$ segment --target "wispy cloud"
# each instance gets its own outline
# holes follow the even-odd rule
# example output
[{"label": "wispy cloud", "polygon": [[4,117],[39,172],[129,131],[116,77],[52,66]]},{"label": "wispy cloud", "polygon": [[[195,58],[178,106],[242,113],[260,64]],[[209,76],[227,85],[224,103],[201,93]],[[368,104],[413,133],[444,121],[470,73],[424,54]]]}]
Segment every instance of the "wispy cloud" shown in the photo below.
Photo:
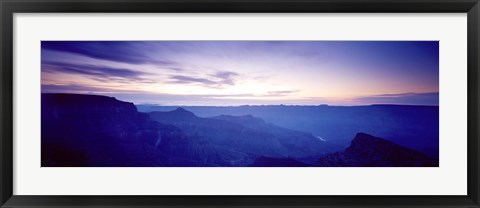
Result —
[{"label": "wispy cloud", "polygon": [[142,42],[116,41],[42,41],[42,49],[65,52],[77,54],[98,59],[131,64],[142,64],[169,65],[175,64],[174,62],[167,60],[160,60],[157,58],[152,58],[149,53],[148,43]]},{"label": "wispy cloud", "polygon": [[235,79],[239,74],[234,72],[226,71],[220,71],[216,73],[212,76],[214,77],[218,79],[219,79],[219,83],[225,85],[234,85],[235,83]]},{"label": "wispy cloud", "polygon": [[41,88],[42,93],[93,93],[100,94],[121,93],[145,93],[147,92],[136,90],[127,90],[113,89],[105,87],[95,86],[84,86],[76,84],[67,84],[63,85],[51,84],[43,84],[42,83]]},{"label": "wispy cloud", "polygon": [[231,85],[229,86],[235,85],[236,77],[240,75],[239,74],[234,72],[226,71],[219,71],[215,73],[208,75],[196,75],[198,76],[190,75],[174,75],[170,76],[171,81],[169,82],[171,83],[182,84],[196,84],[200,85],[204,87],[213,88],[219,88],[226,85]]},{"label": "wispy cloud", "polygon": [[269,96],[285,96],[290,95],[301,91],[299,90],[281,90],[279,91],[270,91],[266,94]]},{"label": "wispy cloud", "polygon": [[48,61],[42,61],[42,72],[58,72],[72,74],[77,74],[89,76],[90,78],[101,81],[126,81],[147,82],[151,82],[143,77],[150,74],[144,72],[132,70],[130,69],[109,67],[105,66],[101,66],[85,64],[80,65],[78,64],[67,63]]},{"label": "wispy cloud", "polygon": [[186,69],[179,67],[169,67],[166,69],[172,70],[170,71],[181,72],[186,71]]},{"label": "wispy cloud", "polygon": [[171,78],[173,83],[186,84],[190,83],[206,85],[207,86],[211,85],[215,85],[218,84],[214,81],[207,79],[203,78],[199,78],[187,76],[179,75],[175,75],[170,77]]},{"label": "wispy cloud", "polygon": [[72,85],[59,85],[47,84],[43,84],[41,87],[42,92],[45,93],[54,92],[52,93],[65,92],[73,92],[77,93],[88,92],[105,92],[106,90],[102,88],[94,87],[90,86]]},{"label": "wispy cloud", "polygon": [[352,100],[359,103],[380,104],[398,104],[421,105],[439,105],[439,92],[420,93],[408,92],[410,93],[388,94],[382,94],[355,98]]}]

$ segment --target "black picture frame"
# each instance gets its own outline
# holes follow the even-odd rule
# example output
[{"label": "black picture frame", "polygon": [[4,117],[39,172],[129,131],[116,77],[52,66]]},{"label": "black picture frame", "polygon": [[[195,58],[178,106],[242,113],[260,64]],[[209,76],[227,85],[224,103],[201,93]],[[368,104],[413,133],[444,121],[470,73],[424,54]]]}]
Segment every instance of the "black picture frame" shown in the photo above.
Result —
[{"label": "black picture frame", "polygon": [[[114,206],[129,207],[313,207],[370,207],[374,206],[393,207],[480,207],[479,182],[479,111],[479,49],[479,35],[480,5],[478,0],[358,0],[224,0],[86,0],[82,1],[52,0],[0,0],[1,14],[1,49],[0,60],[1,66],[0,105],[2,121],[0,131],[1,136],[0,145],[0,207],[110,207]],[[332,196],[325,195],[319,196],[86,196],[35,196],[13,195],[13,152],[12,148],[13,136],[13,110],[15,106],[13,99],[13,21],[14,13],[116,13],[116,12],[139,13],[155,13],[159,12],[172,13],[201,12],[226,13],[256,13],[260,12],[271,13],[314,13],[318,12],[341,13],[416,13],[420,12],[429,13],[467,13],[468,23],[468,157],[468,195],[464,196]]]}]

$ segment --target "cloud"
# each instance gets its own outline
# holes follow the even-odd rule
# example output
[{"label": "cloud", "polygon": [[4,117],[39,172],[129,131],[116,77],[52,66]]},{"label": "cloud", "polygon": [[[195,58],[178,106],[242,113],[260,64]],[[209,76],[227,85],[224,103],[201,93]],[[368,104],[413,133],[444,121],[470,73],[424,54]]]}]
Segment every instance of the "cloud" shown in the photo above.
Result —
[{"label": "cloud", "polygon": [[192,83],[196,83],[204,85],[214,85],[218,84],[214,81],[203,78],[198,78],[186,76],[179,75],[175,75],[170,77],[173,81],[171,82],[176,83],[185,84]]},{"label": "cloud", "polygon": [[292,104],[287,101],[265,100],[257,99],[253,98],[235,99],[231,99],[227,97],[218,96],[212,95],[182,95],[168,94],[146,93],[102,93],[108,96],[112,96],[120,100],[132,102],[136,104],[149,104],[172,105],[203,106],[228,106],[251,105],[263,105],[267,104],[271,105],[286,104]]},{"label": "cloud", "polygon": [[41,90],[43,93],[54,92],[100,92],[104,92],[105,90],[106,89],[100,88],[87,86],[73,85],[62,85],[46,84],[42,84],[41,86]]},{"label": "cloud", "polygon": [[389,94],[385,94],[377,95],[362,97],[355,98],[352,100],[359,103],[378,104],[394,104],[417,105],[439,105],[439,92],[420,93],[416,93],[410,92],[409,93]]},{"label": "cloud", "polygon": [[149,51],[151,47],[142,42],[128,41],[42,41],[41,45],[42,49],[72,53],[73,53],[93,58],[117,62],[133,64],[142,64],[171,65],[175,63],[172,61],[155,59],[149,56]]},{"label": "cloud", "polygon": [[60,85],[52,84],[43,84],[42,83],[41,88],[42,93],[102,93],[106,94],[111,93],[145,93],[144,91],[132,90],[124,90],[112,89],[103,87],[87,86],[83,86],[75,84]]},{"label": "cloud", "polygon": [[125,81],[148,82],[152,82],[142,77],[150,74],[142,72],[129,69],[109,67],[105,66],[101,66],[86,64],[78,64],[66,63],[50,61],[42,61],[42,72],[58,72],[72,74],[77,74],[89,76],[90,78],[101,81]]},{"label": "cloud", "polygon": [[266,94],[269,96],[285,96],[295,93],[300,92],[300,90],[282,90],[278,91],[270,91]]},{"label": "cloud", "polygon": [[[45,84],[41,86],[42,93],[63,93],[86,94],[93,94],[98,95],[111,96],[123,101],[133,102],[137,104],[144,103],[151,103],[169,105],[177,105],[184,104],[193,105],[219,105],[218,101],[224,105],[237,105],[238,100],[233,100],[226,98],[224,98],[220,95],[183,95],[163,93],[158,93],[130,90],[118,90],[99,87],[84,86],[72,84],[73,85],[61,85]],[[245,101],[244,99],[241,103]]]},{"label": "cloud", "polygon": [[258,96],[250,93],[243,93],[241,94],[211,94],[201,95],[202,97],[207,98],[241,98],[252,97],[256,97]]},{"label": "cloud", "polygon": [[184,84],[197,84],[201,85],[205,87],[214,88],[219,88],[226,85],[235,85],[236,77],[240,75],[239,74],[234,72],[226,71],[221,71],[202,77],[198,77],[190,75],[174,75],[170,76],[171,82],[169,83]]},{"label": "cloud", "polygon": [[226,71],[221,71],[214,74],[213,77],[220,79],[220,83],[226,85],[234,85],[235,83],[235,76],[236,78],[239,74],[234,72]]},{"label": "cloud", "polygon": [[186,71],[184,68],[176,67],[168,67],[167,69],[177,72],[181,72]]}]

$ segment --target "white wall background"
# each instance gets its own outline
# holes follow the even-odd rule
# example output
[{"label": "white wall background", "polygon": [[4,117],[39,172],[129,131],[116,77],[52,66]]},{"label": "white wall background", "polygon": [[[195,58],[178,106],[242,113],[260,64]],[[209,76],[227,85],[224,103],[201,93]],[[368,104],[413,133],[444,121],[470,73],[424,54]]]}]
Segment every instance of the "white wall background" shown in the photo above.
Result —
[{"label": "white wall background", "polygon": [[[467,14],[454,14],[14,14],[14,23],[14,195],[139,195],[214,194],[219,195],[242,194],[334,195],[467,195],[467,162],[466,158],[467,136]],[[40,40],[440,40],[440,167],[432,168],[162,168],[40,168],[40,44]]]}]

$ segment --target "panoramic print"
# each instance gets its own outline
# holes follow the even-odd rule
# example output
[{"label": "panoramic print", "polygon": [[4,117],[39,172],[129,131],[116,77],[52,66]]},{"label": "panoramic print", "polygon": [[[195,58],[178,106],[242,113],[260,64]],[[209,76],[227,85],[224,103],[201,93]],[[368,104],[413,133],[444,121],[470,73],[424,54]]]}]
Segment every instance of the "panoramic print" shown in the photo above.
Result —
[{"label": "panoramic print", "polygon": [[438,41],[41,41],[41,167],[311,167],[439,167],[439,45]]}]

